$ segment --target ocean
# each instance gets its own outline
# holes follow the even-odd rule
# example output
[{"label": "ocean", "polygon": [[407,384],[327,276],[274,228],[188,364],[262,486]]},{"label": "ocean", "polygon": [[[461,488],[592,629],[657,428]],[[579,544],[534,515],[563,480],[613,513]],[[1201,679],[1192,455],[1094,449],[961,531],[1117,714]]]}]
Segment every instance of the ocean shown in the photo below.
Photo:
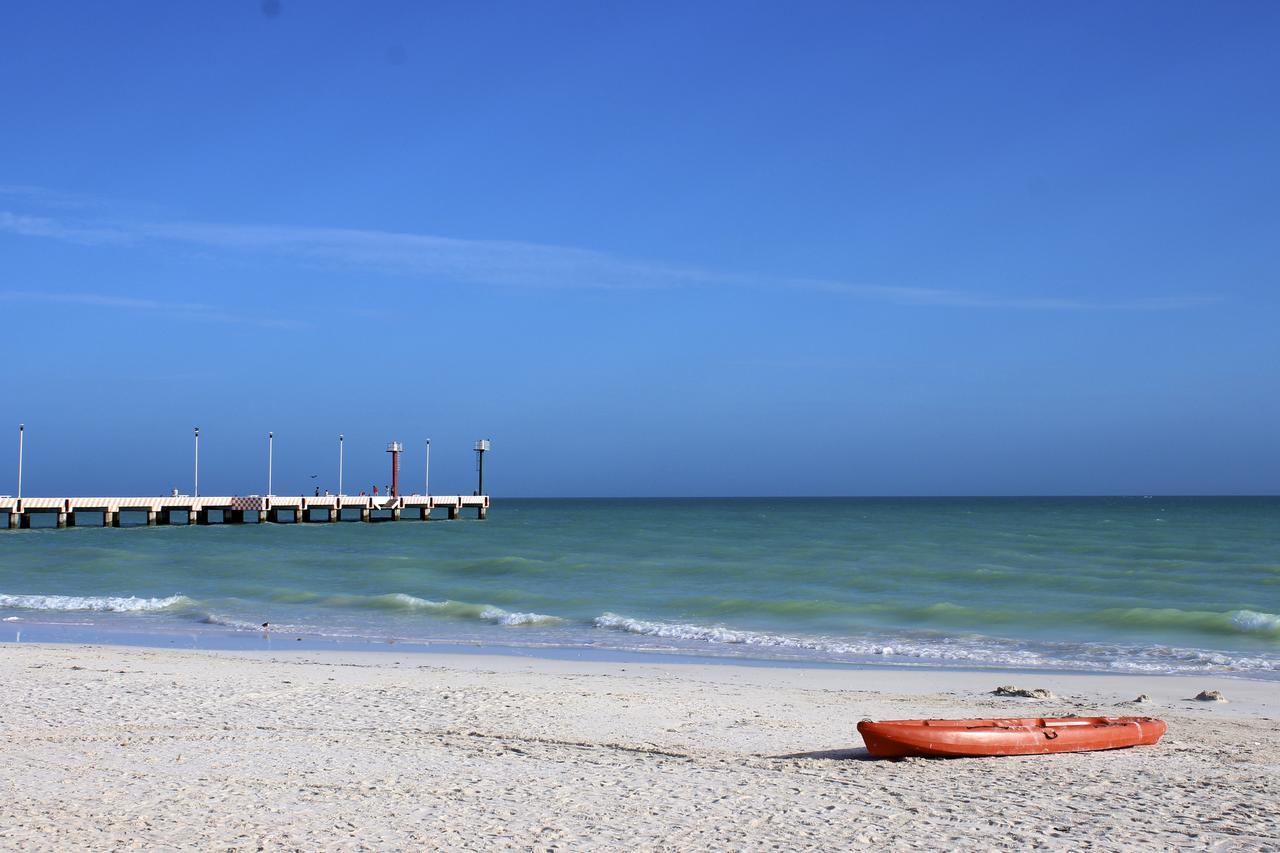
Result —
[{"label": "ocean", "polygon": [[745,499],[495,500],[488,519],[455,521],[0,531],[0,642],[72,641],[206,648],[471,648],[545,654],[680,655],[752,661],[1141,673],[1219,673],[1280,680],[1280,498],[1135,497],[1131,498]]}]

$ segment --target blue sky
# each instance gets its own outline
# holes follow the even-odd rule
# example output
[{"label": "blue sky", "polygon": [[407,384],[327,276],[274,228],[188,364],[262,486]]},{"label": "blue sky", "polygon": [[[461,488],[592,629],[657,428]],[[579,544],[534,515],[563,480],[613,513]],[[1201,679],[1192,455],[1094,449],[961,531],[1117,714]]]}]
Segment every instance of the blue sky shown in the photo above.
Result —
[{"label": "blue sky", "polygon": [[[1280,7],[1272,3],[1166,4],[883,3],[250,3],[8,4],[0,11],[0,331],[6,355],[0,422],[27,425],[26,494],[150,493],[190,487],[191,426],[202,426],[201,492],[248,493],[265,489],[265,432],[276,431],[276,492],[336,488],[336,434],[346,433],[348,491],[386,482],[385,441],[405,441],[408,485],[419,482],[422,439],[433,439],[432,491],[473,489],[472,440],[493,438],[486,479],[494,495],[1277,493],[1280,488],[1279,110]],[[0,494],[16,488],[16,463],[2,464]]]}]

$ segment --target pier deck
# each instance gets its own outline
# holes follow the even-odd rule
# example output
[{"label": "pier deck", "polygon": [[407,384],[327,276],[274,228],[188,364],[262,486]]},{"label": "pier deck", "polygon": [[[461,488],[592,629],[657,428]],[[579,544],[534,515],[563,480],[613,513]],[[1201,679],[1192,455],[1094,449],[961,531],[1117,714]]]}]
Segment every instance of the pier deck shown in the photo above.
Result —
[{"label": "pier deck", "polygon": [[[101,527],[121,527],[121,513],[144,513],[147,526],[171,524],[176,513],[180,523],[191,524],[292,523],[316,523],[399,521],[406,517],[424,521],[429,519],[433,510],[445,509],[449,519],[458,519],[464,509],[475,509],[477,518],[486,519],[490,501],[487,495],[461,496],[412,495],[388,496],[260,496],[204,497],[184,496],[144,497],[0,497],[0,519],[7,519],[9,529],[29,529],[33,516],[43,514],[56,515],[56,528],[78,526],[77,515],[83,513],[102,514]],[[346,510],[358,510],[358,517],[342,517]]]}]

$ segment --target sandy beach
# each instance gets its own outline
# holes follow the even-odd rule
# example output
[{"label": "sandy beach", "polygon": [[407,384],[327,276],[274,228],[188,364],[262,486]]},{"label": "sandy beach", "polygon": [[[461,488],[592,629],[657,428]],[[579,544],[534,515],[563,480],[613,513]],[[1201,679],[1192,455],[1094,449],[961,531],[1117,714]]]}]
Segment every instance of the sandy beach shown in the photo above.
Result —
[{"label": "sandy beach", "polygon": [[[867,847],[1121,849],[1193,848],[1276,849],[1280,834],[1280,685],[1234,679],[755,667],[727,665],[569,662],[496,655],[188,652],[134,648],[5,644],[0,650],[5,698],[3,720],[4,797],[0,809],[0,844],[11,849],[186,847],[244,850],[271,849],[521,848],[526,849],[782,849]],[[1170,732],[1159,746],[1110,752],[1006,759],[873,761],[867,758],[854,727],[864,717],[1042,715],[1151,713],[1169,720]],[[1052,689],[1054,700],[998,699],[989,691],[1005,683]],[[1226,704],[1189,701],[1204,688],[1222,690]],[[1141,692],[1150,703],[1126,704]]]}]

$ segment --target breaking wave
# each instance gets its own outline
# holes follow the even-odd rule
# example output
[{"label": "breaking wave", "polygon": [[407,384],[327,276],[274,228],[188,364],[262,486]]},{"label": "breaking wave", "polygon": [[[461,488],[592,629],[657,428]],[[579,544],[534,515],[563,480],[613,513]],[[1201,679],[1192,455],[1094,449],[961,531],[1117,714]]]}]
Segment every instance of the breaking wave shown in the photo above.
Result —
[{"label": "breaking wave", "polygon": [[911,658],[926,658],[942,661],[967,661],[1028,666],[1044,664],[1043,656],[1033,651],[1017,649],[1005,649],[996,660],[988,651],[969,649],[959,644],[941,640],[935,643],[867,641],[856,641],[827,637],[801,637],[682,623],[667,623],[635,619],[612,613],[605,613],[593,620],[595,626],[649,637],[814,652],[840,657],[897,656]]},{"label": "breaking wave", "polygon": [[861,639],[794,636],[705,625],[641,620],[609,612],[596,617],[592,624],[598,628],[672,641],[678,646],[702,643],[745,646],[784,656],[817,656],[828,659],[891,663],[979,665],[984,666],[1148,673],[1247,672],[1280,673],[1280,657],[1233,655],[1214,651],[1158,645],[1131,645],[1081,642],[1029,642],[986,636],[872,636]]},{"label": "breaking wave", "polygon": [[1238,610],[1230,614],[1233,622],[1245,630],[1280,635],[1280,615],[1246,610]]},{"label": "breaking wave", "polygon": [[28,595],[0,594],[0,607],[34,610],[70,612],[76,611],[115,612],[135,612],[173,610],[194,605],[193,600],[183,595],[177,595],[161,598],[102,596]]},{"label": "breaking wave", "polygon": [[448,617],[479,620],[496,624],[512,626],[523,625],[550,624],[564,621],[560,617],[530,612],[510,612],[490,604],[478,604],[449,600],[431,600],[403,593],[394,593],[380,596],[345,596],[326,599],[324,603],[345,606],[400,611],[423,611]]},{"label": "breaking wave", "polygon": [[[212,625],[246,631],[260,631],[264,629],[261,623],[254,623],[210,612],[199,615],[198,621],[204,624]],[[271,628],[278,631],[296,630],[296,626],[278,625],[272,624]]]},{"label": "breaking wave", "polygon": [[1241,634],[1267,637],[1280,639],[1280,615],[1244,609],[1225,612],[1201,611],[1190,611],[1173,608],[1132,608],[1104,610],[1096,614],[1093,621],[1119,628],[1136,628],[1189,630],[1213,634]]},{"label": "breaking wave", "polygon": [[[419,613],[461,620],[475,620],[503,626],[545,625],[565,622],[560,617],[532,612],[512,612],[490,604],[480,604],[450,600],[433,600],[403,593],[394,593],[379,595],[337,595],[323,596],[297,592],[282,592],[273,596],[274,600],[287,603],[310,603],[328,607],[386,611],[410,614]],[[261,625],[247,625],[257,630]]]},{"label": "breaking wave", "polygon": [[559,623],[565,621],[559,617],[529,612],[509,612],[500,608],[488,606],[480,614],[481,619],[497,624],[511,626],[550,624]]}]

